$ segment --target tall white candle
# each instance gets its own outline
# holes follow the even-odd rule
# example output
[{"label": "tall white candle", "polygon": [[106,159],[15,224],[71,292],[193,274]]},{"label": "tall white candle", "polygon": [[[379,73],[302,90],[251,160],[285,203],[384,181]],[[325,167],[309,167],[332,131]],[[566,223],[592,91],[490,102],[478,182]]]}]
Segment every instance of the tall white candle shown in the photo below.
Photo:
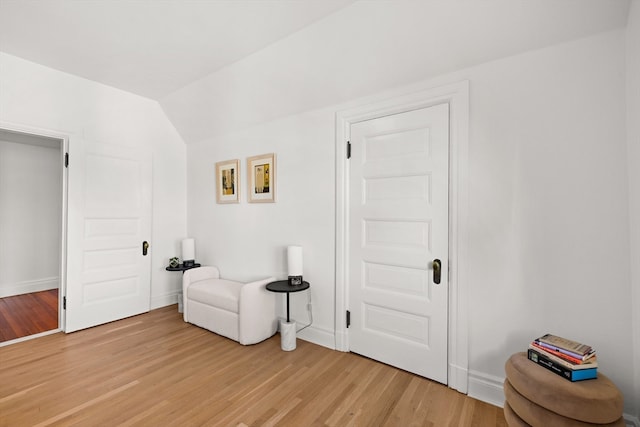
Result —
[{"label": "tall white candle", "polygon": [[288,246],[287,250],[288,268],[288,276],[303,276],[303,261],[302,246]]},{"label": "tall white candle", "polygon": [[195,260],[195,242],[193,238],[189,238],[182,240],[182,257],[183,261],[190,261]]}]

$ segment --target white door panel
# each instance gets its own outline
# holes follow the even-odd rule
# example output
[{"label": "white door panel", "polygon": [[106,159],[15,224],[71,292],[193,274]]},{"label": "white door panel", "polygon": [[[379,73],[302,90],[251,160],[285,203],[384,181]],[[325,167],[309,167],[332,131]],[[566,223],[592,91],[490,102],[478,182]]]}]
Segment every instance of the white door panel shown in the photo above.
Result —
[{"label": "white door panel", "polygon": [[70,146],[69,231],[66,331],[70,332],[149,311],[150,304],[150,253],[144,257],[142,253],[142,241],[150,241],[151,219],[151,156],[145,152],[109,145],[84,143]]},{"label": "white door panel", "polygon": [[[448,104],[441,105],[356,123],[351,128],[351,152],[349,186],[350,197],[349,222],[349,306],[351,313],[351,325],[349,329],[350,350],[441,382],[447,383],[447,367],[448,261],[448,160],[449,127]],[[434,284],[432,262],[436,258],[442,260],[441,284]]]}]

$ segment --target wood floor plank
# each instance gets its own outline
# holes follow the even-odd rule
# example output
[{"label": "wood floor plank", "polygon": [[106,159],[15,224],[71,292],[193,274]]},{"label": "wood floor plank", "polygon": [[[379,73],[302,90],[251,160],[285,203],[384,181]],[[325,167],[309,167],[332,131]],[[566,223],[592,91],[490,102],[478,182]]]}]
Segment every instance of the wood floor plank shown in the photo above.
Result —
[{"label": "wood floor plank", "polygon": [[501,409],[472,399],[442,385],[354,354],[338,352],[300,340],[294,352],[281,351],[279,334],[257,345],[245,346],[184,322],[174,305],[134,317],[70,334],[59,333],[0,348],[0,426],[29,425],[83,426],[106,425],[146,426],[356,426],[507,426]]}]

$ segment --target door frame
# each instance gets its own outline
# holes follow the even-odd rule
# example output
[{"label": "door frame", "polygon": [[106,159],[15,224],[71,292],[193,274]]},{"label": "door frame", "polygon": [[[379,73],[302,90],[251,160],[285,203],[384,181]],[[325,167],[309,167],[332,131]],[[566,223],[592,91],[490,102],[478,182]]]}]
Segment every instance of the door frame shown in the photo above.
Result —
[{"label": "door frame", "polygon": [[66,294],[67,280],[67,236],[68,224],[67,220],[68,206],[68,169],[65,165],[65,157],[69,150],[69,136],[63,133],[35,127],[0,121],[0,128],[8,131],[59,140],[60,142],[60,164],[63,169],[62,174],[62,182],[61,195],[62,203],[60,245],[58,306],[58,328],[53,330],[21,338],[6,343],[14,343],[55,333],[65,331],[66,313],[64,306],[64,298]]},{"label": "door frame", "polygon": [[469,80],[465,81],[433,88],[417,88],[389,94],[382,100],[372,100],[336,113],[336,234],[335,321],[335,348],[340,351],[350,352],[348,331],[346,324],[346,312],[349,306],[348,296],[349,284],[347,272],[349,263],[347,245],[349,234],[348,218],[349,206],[349,163],[346,156],[351,125],[363,121],[446,103],[450,106],[449,121],[450,129],[449,152],[449,282],[448,317],[448,386],[462,393],[468,392],[468,277],[467,273],[468,219],[468,151],[469,107]]}]

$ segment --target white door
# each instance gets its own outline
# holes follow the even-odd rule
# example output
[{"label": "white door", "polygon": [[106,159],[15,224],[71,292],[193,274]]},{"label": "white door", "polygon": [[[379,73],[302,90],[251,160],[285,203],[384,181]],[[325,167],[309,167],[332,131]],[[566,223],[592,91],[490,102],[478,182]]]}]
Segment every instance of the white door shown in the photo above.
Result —
[{"label": "white door", "polygon": [[143,242],[151,239],[151,191],[152,179],[150,154],[135,150],[104,144],[75,143],[70,141],[67,275],[65,331],[70,332],[149,311],[150,307],[150,250],[143,256]]},{"label": "white door", "polygon": [[[443,104],[436,106],[361,122],[351,126],[351,152],[349,179],[349,308],[350,312],[349,343],[351,351],[443,383],[447,384],[448,260],[448,185],[449,105]],[[441,262],[440,284],[434,283],[436,258]]]}]

